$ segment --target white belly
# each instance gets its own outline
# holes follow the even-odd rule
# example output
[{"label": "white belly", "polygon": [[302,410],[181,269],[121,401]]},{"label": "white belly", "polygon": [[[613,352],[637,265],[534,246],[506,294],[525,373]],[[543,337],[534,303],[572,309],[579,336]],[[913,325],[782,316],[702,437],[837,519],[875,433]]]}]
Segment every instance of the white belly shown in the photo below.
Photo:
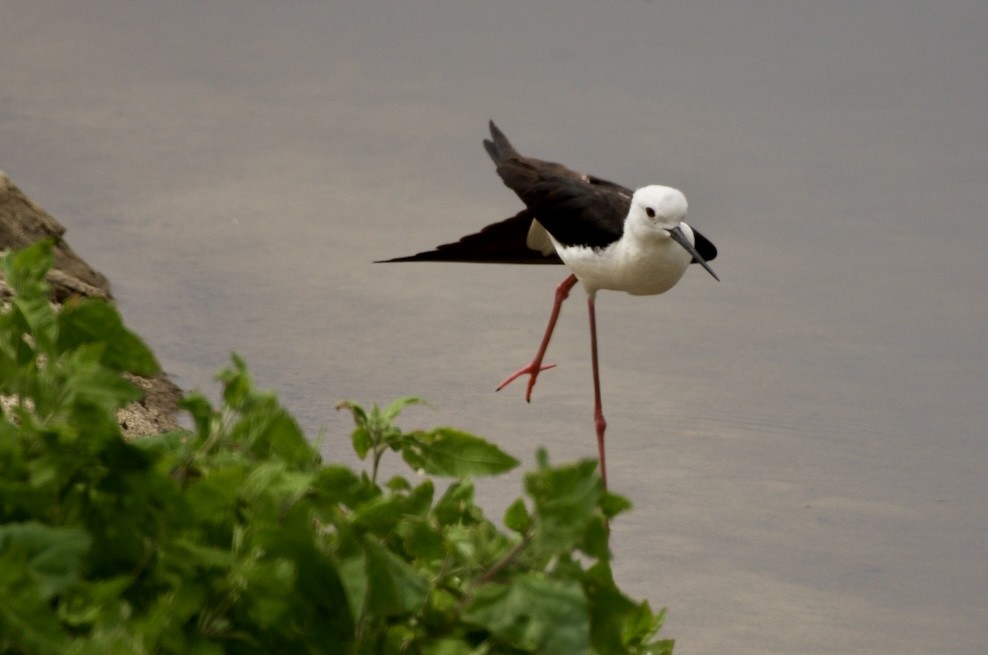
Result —
[{"label": "white belly", "polygon": [[623,239],[602,250],[596,250],[586,247],[566,247],[554,242],[558,255],[584,285],[589,294],[602,289],[623,291],[633,295],[655,295],[667,291],[679,281],[692,261],[692,256],[681,246],[670,239],[664,238],[643,248]]}]

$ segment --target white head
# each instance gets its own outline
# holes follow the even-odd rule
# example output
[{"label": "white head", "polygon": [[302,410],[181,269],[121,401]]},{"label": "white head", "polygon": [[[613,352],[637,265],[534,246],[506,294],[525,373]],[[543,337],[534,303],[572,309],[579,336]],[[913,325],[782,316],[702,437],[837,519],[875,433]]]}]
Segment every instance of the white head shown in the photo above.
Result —
[{"label": "white head", "polygon": [[659,185],[649,185],[635,191],[631,200],[631,206],[625,227],[636,237],[643,240],[654,239],[671,239],[677,243],[709,272],[715,279],[719,279],[694,246],[695,238],[692,229],[684,222],[687,211],[687,201],[683,193],[676,189]]},{"label": "white head", "polygon": [[668,237],[668,230],[677,227],[684,221],[687,211],[687,200],[683,193],[676,189],[659,185],[650,185],[637,189],[632,196],[629,218],[630,227],[640,229],[644,232],[655,232]]}]

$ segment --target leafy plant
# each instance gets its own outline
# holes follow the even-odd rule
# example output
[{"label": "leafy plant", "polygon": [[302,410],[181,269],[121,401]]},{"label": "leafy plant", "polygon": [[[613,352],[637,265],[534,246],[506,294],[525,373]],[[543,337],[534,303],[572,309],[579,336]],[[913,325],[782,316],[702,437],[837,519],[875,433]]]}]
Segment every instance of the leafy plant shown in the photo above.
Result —
[{"label": "leafy plant", "polygon": [[[144,343],[124,327],[115,309],[101,300],[74,300],[57,312],[48,302],[44,275],[51,264],[51,247],[43,244],[3,257],[3,274],[14,295],[0,315],[0,393],[7,399],[0,422],[0,653],[311,653],[461,655],[508,653],[671,653],[672,641],[654,639],[664,615],[626,597],[614,584],[609,559],[607,520],[628,508],[628,501],[603,491],[593,460],[553,467],[540,451],[537,469],[525,475],[525,493],[505,512],[503,529],[486,517],[475,501],[470,476],[494,475],[514,468],[518,461],[484,439],[447,427],[406,432],[395,424],[402,409],[422,401],[404,397],[383,408],[340,403],[354,417],[353,448],[371,467],[363,472],[338,463],[324,463],[273,395],[255,389],[240,358],[219,375],[223,390],[221,407],[196,392],[182,401],[195,427],[127,443],[116,424],[115,410],[140,396],[121,372],[153,373],[158,367]],[[397,452],[418,475],[378,481],[379,463],[387,451]],[[430,475],[452,479],[441,494]]]}]

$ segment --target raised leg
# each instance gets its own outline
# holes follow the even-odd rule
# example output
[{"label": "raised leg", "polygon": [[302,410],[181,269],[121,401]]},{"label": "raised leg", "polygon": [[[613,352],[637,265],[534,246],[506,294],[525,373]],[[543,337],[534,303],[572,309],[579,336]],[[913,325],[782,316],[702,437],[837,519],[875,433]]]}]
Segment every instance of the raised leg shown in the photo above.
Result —
[{"label": "raised leg", "polygon": [[607,487],[605,447],[605,439],[606,421],[603,415],[602,408],[599,374],[595,311],[595,294],[591,293],[588,297],[588,310],[590,327],[592,366],[594,390],[594,417],[598,447],[601,477],[605,491]]},{"label": "raised leg", "polygon": [[521,375],[529,374],[529,379],[526,394],[526,401],[530,402],[531,395],[538,375],[541,371],[553,368],[555,364],[541,365],[557,321],[563,301],[567,298],[572,287],[577,283],[576,275],[571,275],[556,287],[554,303],[548,324],[541,343],[535,356],[531,362],[508,377],[497,388],[498,392]]}]

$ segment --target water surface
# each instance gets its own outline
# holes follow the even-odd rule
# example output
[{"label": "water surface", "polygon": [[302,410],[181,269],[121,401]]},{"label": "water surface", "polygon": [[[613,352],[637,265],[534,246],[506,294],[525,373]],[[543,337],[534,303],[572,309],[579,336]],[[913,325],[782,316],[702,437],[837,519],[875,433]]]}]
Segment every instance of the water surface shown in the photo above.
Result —
[{"label": "water surface", "polygon": [[[646,298],[601,293],[598,310],[611,485],[636,504],[615,526],[616,573],[623,588],[670,609],[666,631],[681,653],[980,653],[988,639],[988,504],[985,388],[988,384],[986,223],[988,6],[982,2],[886,3],[539,2],[491,2],[374,3],[16,3],[0,23],[0,168],[65,225],[73,248],[112,280],[126,318],[151,344],[180,385],[215,390],[210,376],[235,349],[313,433],[325,428],[327,457],[348,457],[347,418],[331,410],[341,397],[367,402],[416,393],[437,407],[408,411],[408,426],[447,423],[486,435],[529,462],[540,444],[558,461],[595,454],[587,327],[583,299],[573,292],[548,355],[559,367],[543,375],[529,406],[520,386],[492,393],[503,376],[529,360],[537,344],[562,269],[457,265],[374,266],[371,261],[429,248],[516,212],[519,202],[499,181],[479,144],[492,117],[521,150],[633,186],[657,182],[682,188],[690,200],[690,220],[719,246],[718,284],[697,267],[668,295]],[[517,475],[481,485],[494,513],[519,489]]]}]

